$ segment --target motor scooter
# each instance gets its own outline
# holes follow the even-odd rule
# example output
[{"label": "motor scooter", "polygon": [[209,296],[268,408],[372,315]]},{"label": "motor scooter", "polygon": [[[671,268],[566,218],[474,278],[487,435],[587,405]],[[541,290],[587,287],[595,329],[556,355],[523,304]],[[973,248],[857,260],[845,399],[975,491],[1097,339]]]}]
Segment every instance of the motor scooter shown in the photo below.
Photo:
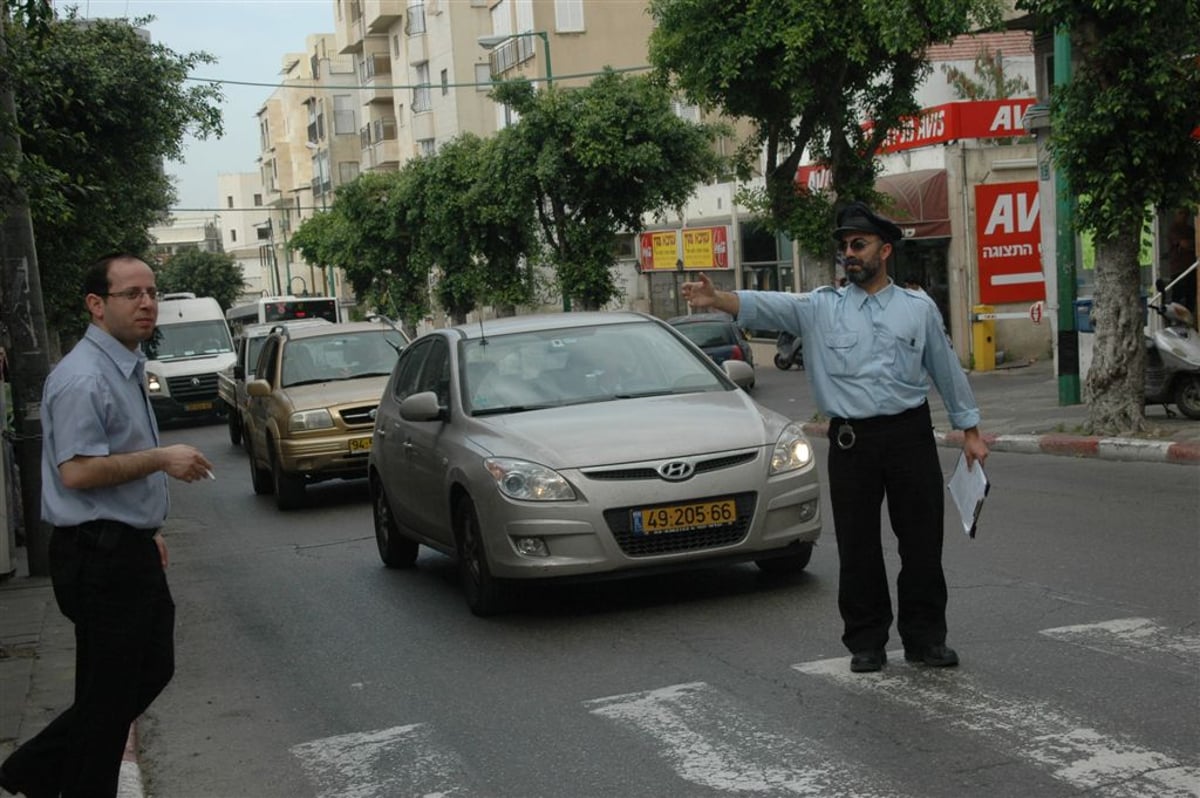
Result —
[{"label": "motor scooter", "polygon": [[1182,304],[1167,301],[1162,294],[1159,303],[1149,302],[1148,307],[1156,312],[1163,320],[1163,326],[1145,337],[1146,356],[1144,398],[1145,405],[1161,404],[1169,418],[1175,415],[1168,405],[1173,402],[1186,417],[1200,420],[1200,341],[1191,312]]},{"label": "motor scooter", "polygon": [[800,370],[804,369],[803,352],[803,340],[799,337],[785,331],[779,333],[776,344],[776,353],[774,357],[774,365],[781,370],[788,370],[792,365],[796,365]]}]

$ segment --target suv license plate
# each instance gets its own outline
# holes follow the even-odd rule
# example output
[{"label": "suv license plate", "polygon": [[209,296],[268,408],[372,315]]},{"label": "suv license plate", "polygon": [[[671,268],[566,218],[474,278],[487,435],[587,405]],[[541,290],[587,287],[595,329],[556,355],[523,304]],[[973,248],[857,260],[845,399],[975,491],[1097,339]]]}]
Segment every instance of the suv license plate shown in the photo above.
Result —
[{"label": "suv license plate", "polygon": [[185,403],[185,410],[189,412],[206,411],[212,409],[213,405],[212,401],[202,401],[198,402]]},{"label": "suv license plate", "polygon": [[653,535],[691,531],[729,525],[737,520],[736,502],[732,499],[719,499],[703,502],[650,508],[632,511],[631,516],[632,531],[634,535]]},{"label": "suv license plate", "polygon": [[369,452],[372,446],[372,438],[368,437],[356,438],[349,440],[349,450],[350,454]]}]

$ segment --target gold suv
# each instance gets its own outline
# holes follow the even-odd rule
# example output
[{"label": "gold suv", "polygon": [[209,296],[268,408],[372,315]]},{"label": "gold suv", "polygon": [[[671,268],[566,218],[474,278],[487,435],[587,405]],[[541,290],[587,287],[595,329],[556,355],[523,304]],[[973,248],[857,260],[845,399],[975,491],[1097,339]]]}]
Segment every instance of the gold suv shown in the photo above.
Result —
[{"label": "gold suv", "polygon": [[272,331],[263,345],[254,372],[255,378],[246,385],[248,397],[244,432],[254,491],[258,494],[274,494],[280,510],[292,509],[302,504],[307,484],[334,478],[365,478],[376,410],[389,375],[407,339],[398,329],[385,322],[353,322],[300,328],[282,326]]}]

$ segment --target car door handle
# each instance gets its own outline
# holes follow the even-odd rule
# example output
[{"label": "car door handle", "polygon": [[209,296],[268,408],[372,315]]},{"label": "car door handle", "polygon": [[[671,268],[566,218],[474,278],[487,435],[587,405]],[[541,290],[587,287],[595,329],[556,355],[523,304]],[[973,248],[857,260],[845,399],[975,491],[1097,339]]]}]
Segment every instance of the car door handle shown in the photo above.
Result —
[{"label": "car door handle", "polygon": [[376,430],[376,434],[381,438],[385,438],[386,436],[386,429],[380,428]]}]

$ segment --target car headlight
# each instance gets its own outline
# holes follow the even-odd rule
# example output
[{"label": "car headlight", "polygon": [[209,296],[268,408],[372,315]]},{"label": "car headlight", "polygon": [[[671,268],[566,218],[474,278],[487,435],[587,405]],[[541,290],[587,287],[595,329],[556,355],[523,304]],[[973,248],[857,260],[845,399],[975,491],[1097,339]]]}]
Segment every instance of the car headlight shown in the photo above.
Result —
[{"label": "car headlight", "polygon": [[771,460],[769,475],[775,475],[804,467],[811,463],[813,458],[813,450],[800,425],[792,422],[785,427],[775,445]]},{"label": "car headlight", "polygon": [[148,373],[146,378],[147,380],[147,392],[151,394],[161,393],[162,389],[162,384],[160,378],[157,374]]},{"label": "car headlight", "polygon": [[528,501],[569,501],[577,498],[574,490],[565,478],[550,468],[532,462],[500,458],[489,458],[484,461],[484,465],[495,480],[498,488],[506,497]]},{"label": "car headlight", "polygon": [[327,409],[319,409],[293,413],[289,418],[288,428],[289,432],[323,429],[328,429],[334,426],[331,415]]}]

